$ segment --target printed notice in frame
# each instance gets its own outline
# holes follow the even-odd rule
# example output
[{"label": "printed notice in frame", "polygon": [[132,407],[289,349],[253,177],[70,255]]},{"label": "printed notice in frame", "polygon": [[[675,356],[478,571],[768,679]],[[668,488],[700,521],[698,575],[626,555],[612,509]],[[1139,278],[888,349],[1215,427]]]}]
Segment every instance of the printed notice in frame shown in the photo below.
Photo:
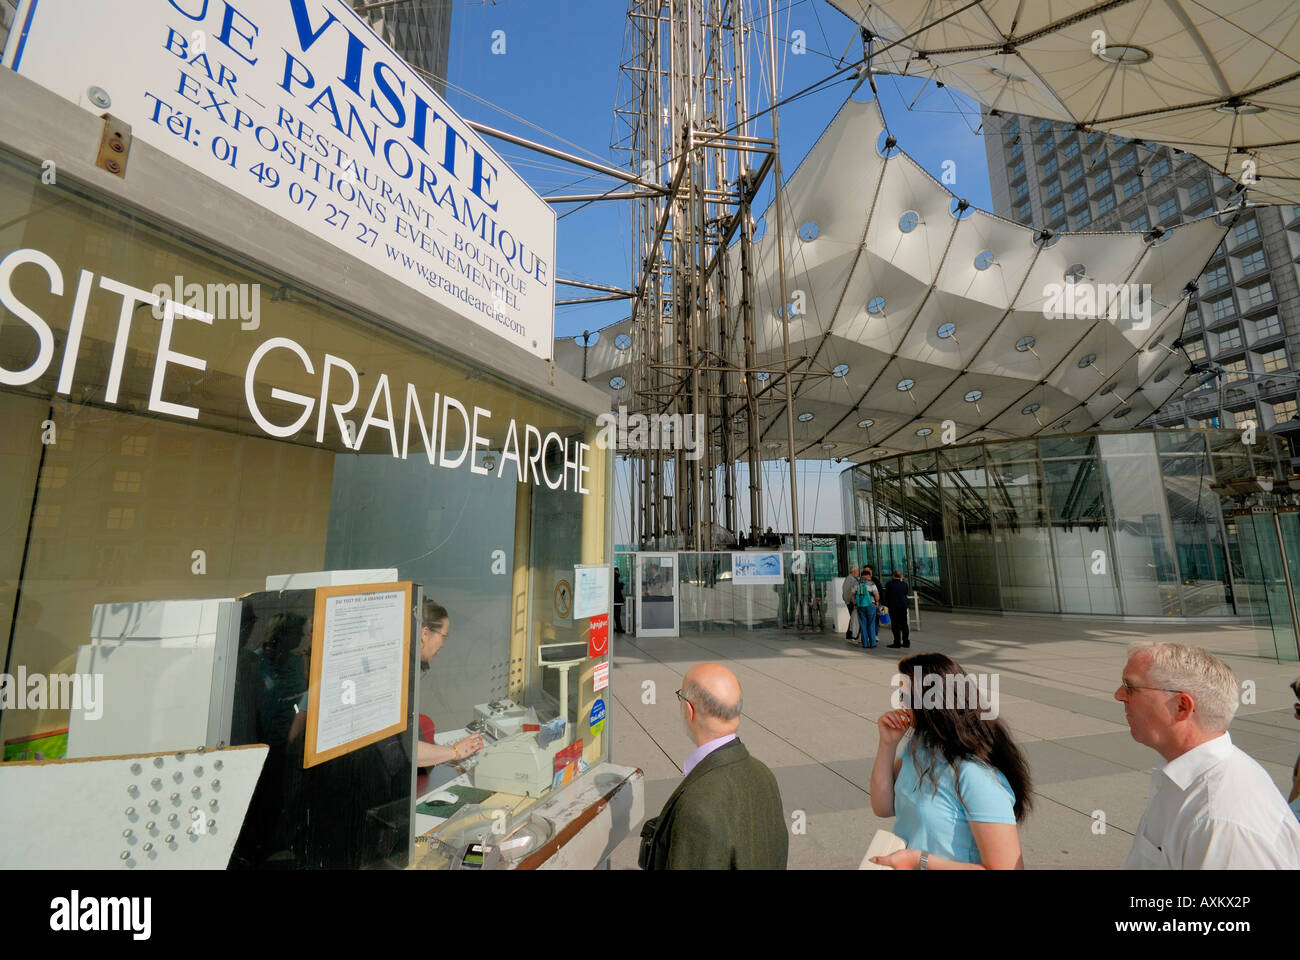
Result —
[{"label": "printed notice in frame", "polygon": [[412,582],[323,587],[317,589],[313,627],[304,768],[311,767],[406,730],[410,673]]},{"label": "printed notice in frame", "polygon": [[575,577],[574,604],[573,616],[575,620],[606,614],[610,612],[609,586],[611,578],[611,567],[607,565],[575,565],[574,570]]}]

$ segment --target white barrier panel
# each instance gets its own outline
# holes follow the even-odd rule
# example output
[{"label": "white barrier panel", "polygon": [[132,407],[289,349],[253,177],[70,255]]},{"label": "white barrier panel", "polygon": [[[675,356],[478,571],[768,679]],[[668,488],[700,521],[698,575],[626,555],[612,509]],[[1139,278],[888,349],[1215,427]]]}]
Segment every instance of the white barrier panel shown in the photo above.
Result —
[{"label": "white barrier panel", "polygon": [[269,748],[263,744],[211,751],[0,764],[0,866],[9,869],[226,869]]}]

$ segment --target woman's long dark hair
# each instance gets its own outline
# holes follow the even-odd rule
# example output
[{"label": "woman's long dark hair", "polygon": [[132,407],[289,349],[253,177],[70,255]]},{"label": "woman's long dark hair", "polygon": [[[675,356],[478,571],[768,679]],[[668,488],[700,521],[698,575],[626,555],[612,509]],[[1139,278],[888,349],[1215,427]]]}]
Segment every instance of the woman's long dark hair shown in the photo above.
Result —
[{"label": "woman's long dark hair", "polygon": [[[954,660],[940,653],[925,653],[904,657],[898,667],[912,685],[912,710],[914,718],[914,731],[910,748],[921,780],[928,778],[938,789],[934,768],[936,756],[940,755],[954,768],[954,779],[960,791],[959,769],[961,762],[972,759],[984,762],[1005,775],[1015,797],[1014,813],[1017,823],[1022,822],[1032,807],[1030,773],[1025,757],[1012,739],[1009,729],[1000,718],[990,719],[979,716],[983,710],[975,696],[964,697],[960,704],[947,701],[948,675],[957,676],[965,691],[974,691],[975,687],[968,675]],[[945,693],[942,707],[922,706],[923,689],[915,689],[915,672],[918,667],[924,684],[931,675],[937,676]],[[916,752],[921,744],[929,751],[929,762],[923,771]]]}]

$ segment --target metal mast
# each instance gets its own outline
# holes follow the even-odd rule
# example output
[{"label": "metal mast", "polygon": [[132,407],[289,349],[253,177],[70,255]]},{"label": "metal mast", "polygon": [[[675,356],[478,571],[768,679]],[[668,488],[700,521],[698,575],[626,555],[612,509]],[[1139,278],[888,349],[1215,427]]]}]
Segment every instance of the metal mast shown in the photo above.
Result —
[{"label": "metal mast", "polygon": [[[632,300],[633,344],[637,366],[631,412],[702,418],[699,459],[687,460],[680,451],[647,450],[635,452],[636,523],[644,542],[698,551],[714,549],[715,530],[739,535],[736,464],[748,461],[750,536],[763,531],[760,440],[763,415],[773,416],[784,405],[789,435],[793,418],[788,333],[780,365],[757,365],[756,318],[774,305],[756,304],[753,201],[773,168],[779,170],[776,109],[759,109],[750,77],[764,79],[756,87],[774,103],[776,86],[772,9],[764,0],[629,0],[629,42],[616,113],[623,132],[614,149],[625,151],[629,168],[643,181],[663,188],[633,200],[633,232],[637,245],[637,279]],[[798,537],[793,443],[789,448],[792,523]],[[767,24],[766,36],[749,21],[760,4]],[[771,116],[769,137],[755,135],[761,116]],[[778,240],[779,268],[785,278],[784,237]],[[727,260],[731,245],[739,247],[736,262]],[[770,381],[755,382],[761,370]],[[777,231],[783,226],[778,203]]]}]

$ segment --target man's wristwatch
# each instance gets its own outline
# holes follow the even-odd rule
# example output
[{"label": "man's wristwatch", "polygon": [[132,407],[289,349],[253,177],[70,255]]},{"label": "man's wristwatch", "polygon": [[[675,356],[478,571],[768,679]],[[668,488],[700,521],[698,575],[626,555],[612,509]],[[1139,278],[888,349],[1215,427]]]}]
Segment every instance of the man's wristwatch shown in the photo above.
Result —
[{"label": "man's wristwatch", "polygon": [[928,870],[928,859],[929,855],[928,852],[922,852],[920,856],[918,867],[919,870]]}]

